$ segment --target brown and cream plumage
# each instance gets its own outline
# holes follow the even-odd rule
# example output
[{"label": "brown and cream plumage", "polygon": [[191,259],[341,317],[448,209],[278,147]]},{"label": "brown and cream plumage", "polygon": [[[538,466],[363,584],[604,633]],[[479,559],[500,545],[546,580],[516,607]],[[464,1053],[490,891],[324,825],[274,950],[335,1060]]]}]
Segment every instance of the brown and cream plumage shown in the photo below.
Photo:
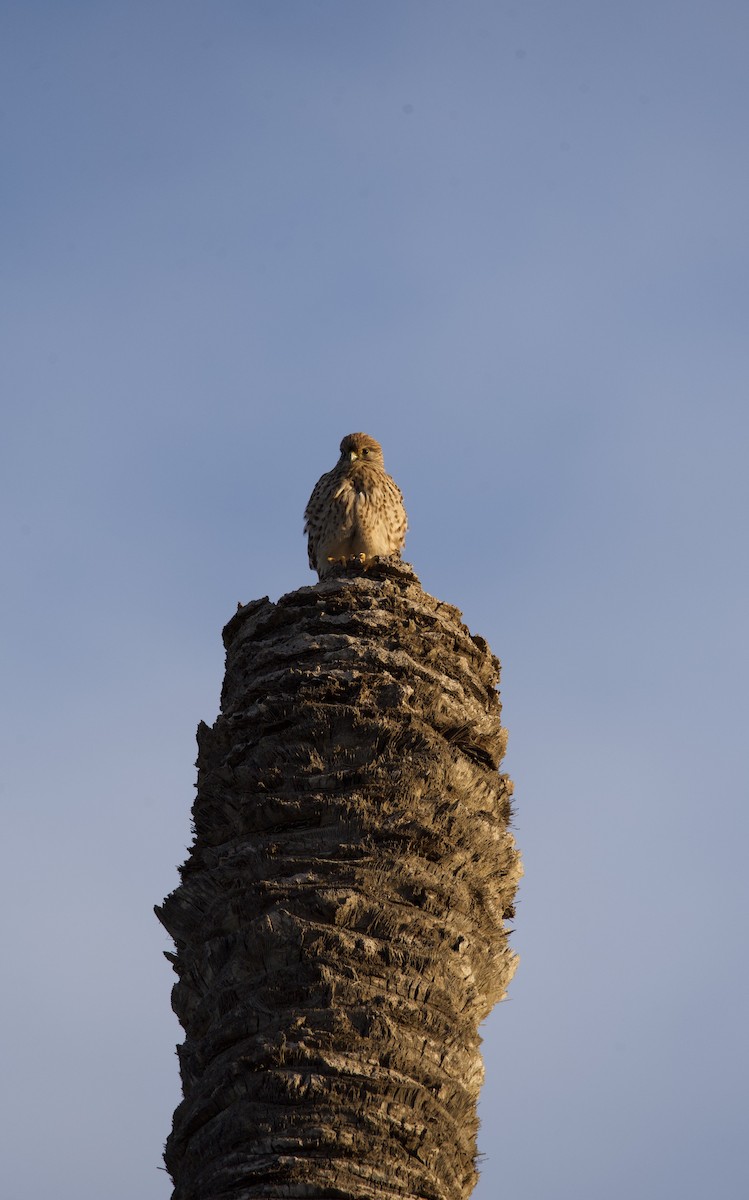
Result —
[{"label": "brown and cream plumage", "polygon": [[341,455],[335,467],[320,478],[313,491],[305,512],[305,532],[308,536],[309,567],[317,572],[321,578],[337,564],[355,561],[366,565],[373,557],[400,555],[405,539],[407,519],[400,490],[385,470],[381,445],[367,434],[359,432],[344,436],[340,447]]}]

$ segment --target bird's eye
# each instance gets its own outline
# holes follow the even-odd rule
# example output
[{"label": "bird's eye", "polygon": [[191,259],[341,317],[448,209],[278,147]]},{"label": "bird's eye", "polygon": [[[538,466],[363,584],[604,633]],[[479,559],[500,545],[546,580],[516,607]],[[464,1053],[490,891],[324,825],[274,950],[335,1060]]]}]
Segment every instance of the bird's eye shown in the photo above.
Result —
[{"label": "bird's eye", "polygon": [[369,448],[364,448],[362,452],[364,456],[368,456],[370,451],[369,452]]}]

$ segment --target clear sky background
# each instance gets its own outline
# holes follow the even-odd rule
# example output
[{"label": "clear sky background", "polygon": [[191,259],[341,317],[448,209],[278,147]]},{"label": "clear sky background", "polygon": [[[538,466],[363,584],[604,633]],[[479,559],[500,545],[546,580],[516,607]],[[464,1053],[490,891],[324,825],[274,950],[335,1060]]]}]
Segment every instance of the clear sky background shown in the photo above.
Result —
[{"label": "clear sky background", "polygon": [[174,887],[189,841],[197,721],[216,719],[223,665],[220,630],[240,602],[309,584],[301,516],[315,479],[334,464],[341,436],[360,428],[378,437],[410,511],[407,555],[430,593],[457,606],[503,661],[502,690],[525,871],[513,943],[523,959],[507,1000],[486,1022],[479,1200],[735,1199],[749,1191],[747,1175],[747,553],[749,394],[749,8],[744,1],[479,0],[128,0],[122,3],[6,0],[0,5],[2,437],[0,475],[3,556],[0,741],[2,810],[2,1193],[10,1200],[168,1200],[160,1155],[179,1093],[166,938],[151,910]]}]

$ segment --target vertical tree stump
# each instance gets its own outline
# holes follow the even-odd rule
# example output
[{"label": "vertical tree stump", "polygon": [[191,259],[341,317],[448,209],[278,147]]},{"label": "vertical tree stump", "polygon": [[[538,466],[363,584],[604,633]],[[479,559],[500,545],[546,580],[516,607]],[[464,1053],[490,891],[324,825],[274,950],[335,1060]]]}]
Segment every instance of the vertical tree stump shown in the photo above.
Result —
[{"label": "vertical tree stump", "polygon": [[213,727],[199,725],[198,791],[193,811],[195,840],[177,888],[156,912],[175,942],[173,1007],[186,1033],[179,1052],[184,1098],[176,1111],[164,1158],[174,1181],[174,1200],[205,1200],[286,1197],[466,1200],[476,1181],[477,1100],[483,1077],[478,1026],[504,994],[516,964],[505,930],[522,867],[508,828],[512,783],[497,771],[506,743],[496,688],[500,668],[482,638],[470,636],[457,610],[426,595],[409,566],[380,563],[367,572],[345,572],[271,602],[262,599],[241,607],[224,630],[227,659],[221,714]]}]

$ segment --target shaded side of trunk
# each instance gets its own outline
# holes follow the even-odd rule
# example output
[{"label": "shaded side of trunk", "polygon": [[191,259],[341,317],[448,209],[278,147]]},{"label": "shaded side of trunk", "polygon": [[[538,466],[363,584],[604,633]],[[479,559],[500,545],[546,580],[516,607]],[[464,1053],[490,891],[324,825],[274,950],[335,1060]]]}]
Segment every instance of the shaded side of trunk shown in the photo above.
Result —
[{"label": "shaded side of trunk", "polygon": [[521,867],[508,826],[511,783],[497,771],[506,743],[496,686],[500,667],[482,639],[470,636],[457,611],[425,594],[409,567],[379,565],[366,574],[344,574],[284,596],[276,605],[264,599],[242,607],[224,630],[227,659],[221,714],[212,729],[200,724],[194,846],[181,871],[181,884],[156,912],[176,943],[173,1006],[186,1034],[179,1051],[184,1099],[176,1111],[164,1159],[175,1183],[174,1200],[210,1200],[214,1197],[419,1198],[423,1200],[465,1200],[474,1186],[478,1095],[483,1076],[478,1026],[507,988],[516,964],[505,935]]}]

